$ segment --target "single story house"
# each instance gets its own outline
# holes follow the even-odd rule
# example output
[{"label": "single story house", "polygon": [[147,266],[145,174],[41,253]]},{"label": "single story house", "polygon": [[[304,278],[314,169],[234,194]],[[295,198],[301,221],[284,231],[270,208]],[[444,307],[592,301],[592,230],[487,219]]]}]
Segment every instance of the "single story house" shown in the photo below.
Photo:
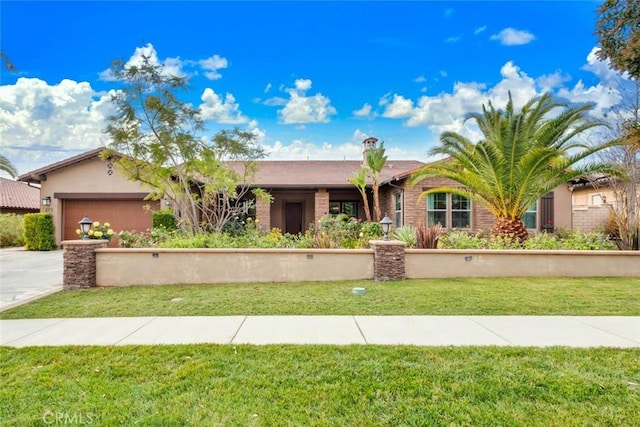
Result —
[{"label": "single story house", "polygon": [[23,215],[27,213],[35,213],[40,212],[40,189],[36,187],[23,182],[19,182],[11,179],[0,177],[0,213],[6,214],[10,213],[19,215]]},{"label": "single story house", "polygon": [[[128,230],[145,230],[151,226],[151,212],[165,206],[161,201],[143,200],[150,192],[137,183],[128,181],[117,172],[112,162],[101,160],[99,156],[102,149],[98,148],[20,176],[18,180],[41,185],[41,197],[51,197],[51,205],[41,209],[53,212],[57,241],[75,239],[78,223],[86,213],[93,221],[110,222],[115,231]],[[303,232],[325,215],[342,213],[364,219],[363,200],[356,187],[346,180],[361,169],[363,162],[350,160],[322,161],[309,160],[295,161],[258,161],[258,170],[254,185],[269,192],[273,199],[272,203],[256,201],[255,216],[265,228],[280,228],[283,232],[294,233]],[[419,200],[421,191],[447,184],[446,180],[439,178],[429,178],[412,187],[407,184],[412,172],[425,164],[414,160],[388,160],[381,172],[380,199],[382,215],[388,215],[396,226],[440,223],[446,228],[454,228],[473,232],[481,230],[490,231],[496,219],[484,208],[464,198],[445,193],[435,194]],[[544,230],[553,231],[559,227],[572,229],[571,193],[565,184],[545,196],[524,216],[525,223],[532,232]],[[363,141],[363,152],[374,146],[377,139],[369,137]]]}]

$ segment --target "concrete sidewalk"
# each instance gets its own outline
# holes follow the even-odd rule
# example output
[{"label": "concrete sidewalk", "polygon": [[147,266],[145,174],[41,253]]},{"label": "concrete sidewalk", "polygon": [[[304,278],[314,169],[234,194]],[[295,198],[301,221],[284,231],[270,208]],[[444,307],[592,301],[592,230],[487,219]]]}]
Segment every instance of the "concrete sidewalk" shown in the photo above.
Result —
[{"label": "concrete sidewalk", "polygon": [[521,346],[618,347],[623,348],[640,347],[640,317],[605,316],[599,317],[559,316],[223,316],[219,317],[168,317],[37,319],[0,320],[0,344],[4,346],[114,345],[189,344],[205,343],[224,344],[323,344],[338,345],[361,344],[438,346]]}]

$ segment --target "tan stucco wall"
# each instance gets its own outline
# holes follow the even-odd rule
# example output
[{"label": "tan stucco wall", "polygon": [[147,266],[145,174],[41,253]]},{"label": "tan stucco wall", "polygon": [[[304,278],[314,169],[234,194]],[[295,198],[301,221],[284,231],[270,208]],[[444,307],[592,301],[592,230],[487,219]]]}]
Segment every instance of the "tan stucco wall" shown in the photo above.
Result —
[{"label": "tan stucco wall", "polygon": [[59,169],[46,175],[46,180],[41,182],[41,199],[47,196],[51,197],[51,205],[47,208],[43,207],[42,212],[52,212],[54,222],[56,242],[60,242],[62,238],[62,204],[59,198],[53,197],[57,193],[144,193],[149,191],[137,183],[128,180],[118,173],[115,167],[111,168],[113,174],[109,174],[108,163],[96,158]]},{"label": "tan stucco wall", "polygon": [[[373,279],[374,256],[372,250],[334,250],[326,249],[304,250],[280,249],[97,249],[96,254],[96,281],[98,286],[162,285],[169,284],[200,284],[352,280]],[[565,251],[431,250],[409,249],[405,253],[405,271],[407,279],[430,278],[476,277],[595,277],[609,276],[626,277],[640,277],[640,251]]]},{"label": "tan stucco wall", "polygon": [[487,277],[600,277],[607,276],[640,277],[640,251],[524,251],[510,250],[506,251],[496,250],[410,250],[405,253],[407,278]]},{"label": "tan stucco wall", "polygon": [[106,286],[224,283],[283,282],[373,279],[373,250],[325,250],[249,249],[102,249],[96,251],[97,273],[97,286]]}]

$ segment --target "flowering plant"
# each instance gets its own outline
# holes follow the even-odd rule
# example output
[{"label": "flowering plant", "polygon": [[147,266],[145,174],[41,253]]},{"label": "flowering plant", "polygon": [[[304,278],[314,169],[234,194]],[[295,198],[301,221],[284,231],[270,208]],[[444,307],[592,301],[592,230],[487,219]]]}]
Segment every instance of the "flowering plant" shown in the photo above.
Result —
[{"label": "flowering plant", "polygon": [[[98,221],[94,221],[90,230],[86,234],[87,239],[101,239],[111,241],[114,234],[113,230],[108,222],[102,224]],[[77,229],[76,232],[80,237],[85,238],[85,236],[80,229]]]}]

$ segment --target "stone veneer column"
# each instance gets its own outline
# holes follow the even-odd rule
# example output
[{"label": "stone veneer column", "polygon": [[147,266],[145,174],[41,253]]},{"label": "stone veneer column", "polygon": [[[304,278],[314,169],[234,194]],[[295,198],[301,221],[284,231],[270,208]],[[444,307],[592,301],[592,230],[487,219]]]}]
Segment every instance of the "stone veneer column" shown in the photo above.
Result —
[{"label": "stone veneer column", "polygon": [[64,249],[63,256],[63,289],[68,290],[96,287],[96,255],[94,250],[100,248],[106,248],[109,242],[106,240],[97,240],[90,239],[86,240],[77,240],[63,241],[62,245]]},{"label": "stone veneer column", "polygon": [[314,207],[315,205],[314,214],[314,223],[317,225],[320,219],[325,216],[329,213],[329,194],[326,189],[319,189],[315,192]]},{"label": "stone veneer column", "polygon": [[260,198],[256,198],[256,219],[258,223],[257,227],[261,229],[266,231],[270,231],[272,227],[271,224],[271,203]]},{"label": "stone veneer column", "polygon": [[374,251],[374,280],[378,281],[395,280],[401,280],[405,278],[405,243],[397,240],[391,240],[387,241],[381,240],[373,240],[369,242],[371,247]]}]

